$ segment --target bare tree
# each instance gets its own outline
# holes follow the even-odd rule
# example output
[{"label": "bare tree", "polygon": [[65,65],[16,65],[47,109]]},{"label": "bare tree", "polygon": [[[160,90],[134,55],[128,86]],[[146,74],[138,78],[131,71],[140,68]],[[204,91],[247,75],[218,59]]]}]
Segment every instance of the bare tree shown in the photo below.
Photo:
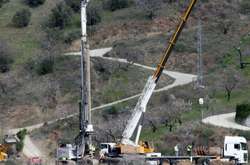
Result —
[{"label": "bare tree", "polygon": [[155,123],[151,120],[149,120],[150,125],[152,129],[152,130],[154,134],[157,130],[158,129]]},{"label": "bare tree", "polygon": [[117,142],[117,138],[115,134],[116,133],[113,133],[112,129],[107,129],[109,130],[105,131],[105,133],[107,137],[107,141],[111,141],[109,139],[110,136],[114,142]]},{"label": "bare tree", "polygon": [[164,2],[161,0],[135,0],[136,3],[138,7],[142,9],[144,11],[145,11],[146,16],[151,19],[153,19],[156,15],[156,11],[162,6],[160,5]]},{"label": "bare tree", "polygon": [[231,95],[232,91],[236,88],[239,81],[239,74],[236,73],[236,71],[230,68],[226,70],[223,73],[223,86],[225,90],[227,99],[227,101],[230,101],[231,97]]}]

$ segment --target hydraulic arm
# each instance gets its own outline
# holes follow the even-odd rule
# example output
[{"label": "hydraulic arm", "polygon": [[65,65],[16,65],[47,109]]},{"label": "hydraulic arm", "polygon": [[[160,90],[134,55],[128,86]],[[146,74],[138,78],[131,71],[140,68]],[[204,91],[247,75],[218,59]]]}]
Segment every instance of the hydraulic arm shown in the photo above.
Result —
[{"label": "hydraulic arm", "polygon": [[[181,19],[180,23],[178,25],[176,30],[172,36],[169,42],[168,47],[164,50],[163,55],[159,64],[156,70],[153,75],[149,77],[147,82],[140,97],[132,114],[130,118],[127,123],[126,127],[123,133],[121,143],[125,145],[130,145],[137,146],[142,126],[143,125],[138,125],[139,121],[140,121],[143,114],[146,110],[146,107],[149,100],[161,75],[165,66],[166,63],[176,43],[178,38],[182,31],[189,16],[197,1],[198,0],[191,0],[188,7],[185,12]],[[137,126],[138,126],[138,129],[135,142],[130,139],[133,135]]]}]

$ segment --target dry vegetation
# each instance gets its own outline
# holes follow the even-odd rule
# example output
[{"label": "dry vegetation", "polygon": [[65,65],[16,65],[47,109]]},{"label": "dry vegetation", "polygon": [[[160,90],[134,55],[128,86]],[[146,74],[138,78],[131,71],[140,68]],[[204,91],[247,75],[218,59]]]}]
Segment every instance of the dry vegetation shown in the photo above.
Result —
[{"label": "dry vegetation", "polygon": [[[156,148],[166,154],[173,154],[173,146],[178,143],[182,143],[183,147],[192,141],[196,141],[198,145],[221,145],[221,138],[227,134],[242,134],[241,132],[204,126],[199,123],[200,115],[200,108],[197,102],[198,97],[206,97],[205,116],[218,113],[234,111],[236,104],[245,100],[250,97],[250,90],[248,86],[250,71],[249,66],[242,70],[239,68],[238,55],[235,47],[241,46],[245,61],[249,60],[249,47],[250,39],[246,37],[249,32],[250,20],[247,5],[241,5],[241,1],[228,0],[222,1],[209,1],[203,0],[192,14],[190,20],[182,34],[167,65],[167,69],[180,71],[188,73],[196,73],[196,62],[197,54],[196,50],[198,17],[202,19],[203,32],[204,82],[207,87],[203,90],[197,90],[193,88],[193,84],[153,95],[148,107],[142,138],[146,140],[154,140]],[[56,1],[48,0],[42,5],[36,8],[30,8],[31,14],[31,21],[28,27],[20,29],[11,26],[9,19],[14,15],[17,10],[28,6],[20,1],[11,0],[0,8],[0,45],[1,59],[3,50],[12,59],[6,63],[9,69],[0,74],[0,99],[1,118],[0,122],[13,127],[33,124],[38,122],[42,122],[77,112],[78,106],[80,81],[78,57],[68,57],[62,56],[62,52],[69,50],[80,50],[77,42],[80,25],[79,13],[73,13],[71,23],[59,31],[52,31],[54,35],[63,34],[64,38],[51,39],[43,29],[52,8],[56,7]],[[125,58],[131,61],[151,66],[156,66],[160,56],[178,20],[179,13],[183,11],[187,1],[180,1],[176,2],[163,0],[160,8],[158,8],[152,18],[148,18],[145,12],[133,3],[126,7],[118,10],[112,11],[100,7],[100,1],[94,0],[94,4],[101,13],[101,22],[88,27],[91,48],[110,46],[114,47],[113,51],[105,55],[114,57]],[[92,60],[92,93],[94,106],[110,102],[136,94],[140,92],[147,78],[152,72],[130,65],[112,62],[96,58]],[[111,107],[93,112],[94,120],[98,134],[95,139],[96,142],[111,140],[115,141],[121,134],[131,110],[136,103],[136,99]],[[52,125],[46,125],[40,130],[35,131],[32,135],[34,140],[52,157],[58,141],[71,141],[78,132],[78,117],[61,121]],[[236,86],[232,90],[230,102],[226,100],[225,83],[221,76],[229,67],[239,78]],[[164,75],[158,85],[159,88],[174,81]],[[44,62],[51,59],[49,64],[52,68],[44,71]]]}]

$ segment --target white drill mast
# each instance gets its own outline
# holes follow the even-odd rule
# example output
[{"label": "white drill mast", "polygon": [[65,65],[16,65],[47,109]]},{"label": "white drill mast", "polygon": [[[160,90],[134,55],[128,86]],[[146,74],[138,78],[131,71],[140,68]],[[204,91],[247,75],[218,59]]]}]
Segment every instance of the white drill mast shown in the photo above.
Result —
[{"label": "white drill mast", "polygon": [[81,3],[81,25],[82,29],[81,44],[81,93],[80,116],[80,132],[78,137],[77,138],[76,144],[78,148],[77,151],[78,156],[82,157],[86,155],[91,154],[90,153],[92,149],[92,142],[91,135],[93,132],[93,127],[91,123],[91,95],[90,74],[90,64],[89,47],[87,41],[87,13],[86,11],[89,0],[82,0]]}]

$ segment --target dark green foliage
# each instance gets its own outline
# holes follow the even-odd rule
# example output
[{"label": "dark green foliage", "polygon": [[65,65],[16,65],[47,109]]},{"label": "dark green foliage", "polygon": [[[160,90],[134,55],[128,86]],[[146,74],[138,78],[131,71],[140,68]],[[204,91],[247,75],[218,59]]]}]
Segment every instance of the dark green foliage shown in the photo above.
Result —
[{"label": "dark green foliage", "polygon": [[245,118],[246,120],[248,116],[249,118],[250,112],[250,104],[248,103],[241,103],[243,104],[238,104],[236,107],[236,112],[235,121],[240,123],[244,122]]},{"label": "dark green foliage", "polygon": [[22,151],[24,144],[23,142],[25,137],[27,133],[27,130],[25,129],[23,129],[17,133],[17,136],[20,140],[21,141],[17,143],[16,146],[17,151],[20,152]]},{"label": "dark green foliage", "polygon": [[177,52],[184,52],[186,49],[186,47],[184,43],[180,42],[179,42],[175,45],[174,50]]},{"label": "dark green foliage", "polygon": [[124,8],[127,8],[129,5],[129,1],[127,0],[106,0],[102,3],[104,3],[104,8],[108,10],[113,11]]},{"label": "dark green foliage", "polygon": [[23,129],[17,133],[17,137],[21,140],[19,141],[23,141],[27,133],[27,130],[25,129]]},{"label": "dark green foliage", "polygon": [[111,107],[107,109],[106,108],[106,113],[112,115],[117,115],[119,110],[115,107],[113,106]]},{"label": "dark green foliage", "polygon": [[0,0],[0,8],[6,3],[10,1],[8,0]]},{"label": "dark green foliage", "polygon": [[9,67],[10,63],[12,63],[12,59],[7,56],[4,56],[0,55],[0,71],[1,73],[5,73],[5,72],[9,71],[10,67],[10,65]]},{"label": "dark green foliage", "polygon": [[80,0],[64,0],[66,4],[72,8],[74,12],[79,12],[80,10],[81,5],[79,4],[81,4]]},{"label": "dark green foliage", "polygon": [[45,75],[53,72],[54,70],[54,58],[49,56],[50,57],[46,57],[42,59],[40,59],[36,65],[36,73],[39,75]]},{"label": "dark green foliage", "polygon": [[101,18],[100,7],[96,6],[98,5],[93,4],[89,4],[89,6],[87,8],[87,25],[95,25],[101,22]]},{"label": "dark green foliage", "polygon": [[28,26],[28,25],[30,21],[31,16],[31,12],[27,9],[22,9],[18,11],[17,11],[15,15],[13,16],[12,21],[12,22],[15,27],[19,27],[20,28]]},{"label": "dark green foliage", "polygon": [[59,3],[54,9],[53,8],[51,14],[49,16],[48,24],[50,28],[56,28],[63,29],[68,25],[69,25],[71,21],[71,17],[73,13],[72,14],[72,10],[69,6],[62,2],[63,3]]},{"label": "dark green foliage", "polygon": [[67,32],[64,33],[64,42],[69,44],[73,41],[79,38],[80,35],[81,37],[81,33],[80,29],[77,29]]},{"label": "dark green foliage", "polygon": [[40,5],[44,4],[45,0],[25,0],[25,3],[31,7],[36,7]]},{"label": "dark green foliage", "polygon": [[246,131],[236,130],[235,132],[238,136],[242,136],[245,137],[249,142],[250,138],[250,131]]},{"label": "dark green foliage", "polygon": [[250,1],[248,0],[242,0],[240,3],[240,11],[242,14],[246,14],[250,13]]},{"label": "dark green foliage", "polygon": [[24,144],[23,141],[21,141],[16,144],[16,148],[17,152],[21,152],[23,148]]},{"label": "dark green foliage", "polygon": [[10,70],[10,65],[13,61],[13,59],[11,57],[10,48],[5,44],[6,43],[0,40],[0,72],[3,73],[4,73]]}]

